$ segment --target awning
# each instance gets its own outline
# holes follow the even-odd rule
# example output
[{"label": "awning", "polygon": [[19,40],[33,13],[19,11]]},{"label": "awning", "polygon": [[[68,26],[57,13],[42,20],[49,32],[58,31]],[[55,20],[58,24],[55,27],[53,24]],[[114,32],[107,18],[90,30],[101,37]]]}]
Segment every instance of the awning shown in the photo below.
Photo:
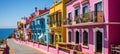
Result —
[{"label": "awning", "polygon": [[39,39],[41,39],[43,35],[42,33],[38,38]]}]

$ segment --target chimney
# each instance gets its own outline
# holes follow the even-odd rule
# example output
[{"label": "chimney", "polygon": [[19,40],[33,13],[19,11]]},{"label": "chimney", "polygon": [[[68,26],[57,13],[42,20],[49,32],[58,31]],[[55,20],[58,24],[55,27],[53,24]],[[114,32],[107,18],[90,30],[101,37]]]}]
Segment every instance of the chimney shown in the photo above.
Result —
[{"label": "chimney", "polygon": [[47,10],[47,8],[44,8],[44,10]]},{"label": "chimney", "polygon": [[35,7],[35,12],[37,12],[37,7]]}]

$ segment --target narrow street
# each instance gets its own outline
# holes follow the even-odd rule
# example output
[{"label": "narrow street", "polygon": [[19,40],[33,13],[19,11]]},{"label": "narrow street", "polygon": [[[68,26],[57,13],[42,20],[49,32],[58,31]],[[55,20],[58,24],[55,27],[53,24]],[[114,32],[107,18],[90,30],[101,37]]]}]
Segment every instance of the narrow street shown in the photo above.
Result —
[{"label": "narrow street", "polygon": [[12,39],[8,39],[7,42],[8,46],[11,48],[13,48],[14,53],[12,54],[45,54],[45,53],[40,51],[36,49],[34,49],[30,47],[20,44],[15,43]]}]

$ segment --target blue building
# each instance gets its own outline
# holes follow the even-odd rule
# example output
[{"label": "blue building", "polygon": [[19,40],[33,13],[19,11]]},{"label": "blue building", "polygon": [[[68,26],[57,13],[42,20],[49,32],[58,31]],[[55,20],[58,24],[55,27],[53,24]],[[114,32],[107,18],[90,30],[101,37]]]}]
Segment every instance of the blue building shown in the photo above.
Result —
[{"label": "blue building", "polygon": [[37,41],[38,43],[38,41],[49,44],[50,43],[50,39],[48,25],[47,24],[49,21],[49,16],[48,18],[49,10],[45,9],[46,10],[39,10],[39,16],[34,16],[36,17],[32,18],[32,22],[31,23],[30,28],[32,31],[32,40]]}]

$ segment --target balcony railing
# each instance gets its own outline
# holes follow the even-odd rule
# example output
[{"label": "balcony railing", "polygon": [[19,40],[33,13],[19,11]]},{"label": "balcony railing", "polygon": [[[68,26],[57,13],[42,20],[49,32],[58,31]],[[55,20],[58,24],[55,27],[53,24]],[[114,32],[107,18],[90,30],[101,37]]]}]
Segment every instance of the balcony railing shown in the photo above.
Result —
[{"label": "balcony railing", "polygon": [[99,12],[90,11],[92,12],[85,13],[74,17],[74,22],[71,21],[73,21],[72,18],[67,18],[64,20],[64,24],[67,25],[79,24],[84,23],[92,23],[90,22],[95,23],[99,23],[104,22],[102,16],[102,11],[97,11]]},{"label": "balcony railing", "polygon": [[67,18],[64,20],[64,24],[67,25],[72,25],[72,18]]},{"label": "balcony railing", "polygon": [[89,18],[88,20],[89,16],[89,15],[90,14],[86,13],[85,14],[84,13],[81,21],[84,22],[82,23],[88,22]]},{"label": "balcony railing", "polygon": [[81,45],[79,44],[65,43],[58,43],[60,47],[62,47],[72,50],[81,51]]},{"label": "balcony railing", "polygon": [[[40,48],[41,49],[45,51],[50,53],[51,54],[89,54],[85,52],[83,52],[80,50],[71,49],[67,48],[70,47],[70,46],[67,45],[73,45],[73,47],[78,45],[79,46],[81,46],[79,44],[65,43],[58,43],[69,47],[65,47],[63,46],[62,47],[58,45],[59,46],[57,46],[50,44],[40,43],[36,42],[35,44],[35,42],[31,42],[20,40],[17,41],[16,39],[15,42],[22,44],[28,45],[29,46],[34,47],[38,49]],[[76,49],[77,48],[79,47],[76,47]],[[82,47],[80,47],[80,48],[81,48]]]},{"label": "balcony railing", "polygon": [[120,54],[120,45],[117,45],[111,44],[111,54]]},{"label": "balcony railing", "polygon": [[76,16],[75,17],[74,22],[75,20],[76,24],[83,23],[93,22],[93,20],[94,12],[90,12],[88,13],[87,13]]},{"label": "balcony railing", "polygon": [[56,25],[57,27],[61,26],[61,21],[59,20],[60,21],[56,21]]},{"label": "balcony railing", "polygon": [[75,24],[81,23],[81,15],[76,16],[74,17],[75,19],[73,20],[77,23]]}]

